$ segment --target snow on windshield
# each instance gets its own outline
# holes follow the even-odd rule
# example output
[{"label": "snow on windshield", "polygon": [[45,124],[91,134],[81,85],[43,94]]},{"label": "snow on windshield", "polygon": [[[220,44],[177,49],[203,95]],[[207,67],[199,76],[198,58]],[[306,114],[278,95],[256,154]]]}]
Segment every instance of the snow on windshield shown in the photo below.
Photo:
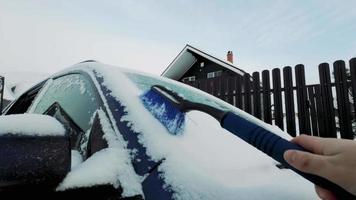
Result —
[{"label": "snow on windshield", "polygon": [[34,114],[16,114],[12,115],[6,115],[0,116],[0,135],[9,134],[23,135],[32,136],[50,136],[65,135],[65,130],[63,125],[54,118],[46,115]]},{"label": "snow on windshield", "polygon": [[160,84],[173,89],[187,98],[196,98],[197,102],[202,99],[212,105],[232,111],[244,117],[285,138],[291,138],[287,134],[275,127],[264,123],[234,107],[202,92],[174,81],[147,75],[140,75],[130,72],[122,72],[122,69],[101,67],[96,71],[104,77],[104,84],[112,91],[112,95],[126,108],[127,114],[120,120],[129,121],[133,130],[140,133],[140,141],[147,149],[147,153],[154,161],[165,159],[158,168],[168,188],[174,190],[174,199],[307,199],[316,199],[313,185],[289,170],[281,170],[276,167],[276,162],[235,136],[221,128],[216,120],[206,114],[196,111],[188,112],[185,129],[182,135],[176,136],[170,134],[145,108],[138,97],[143,93],[153,84]]}]

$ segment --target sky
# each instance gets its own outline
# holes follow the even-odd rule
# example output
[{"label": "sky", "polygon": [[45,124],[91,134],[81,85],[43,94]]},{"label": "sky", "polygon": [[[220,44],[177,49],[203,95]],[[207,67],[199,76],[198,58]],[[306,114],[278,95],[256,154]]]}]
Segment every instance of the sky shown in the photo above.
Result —
[{"label": "sky", "polygon": [[113,65],[148,72],[159,75],[185,46],[189,44],[219,58],[225,59],[227,51],[232,50],[234,54],[234,64],[247,72],[261,71],[265,69],[302,64],[306,66],[307,82],[315,82],[318,78],[317,65],[325,61],[331,64],[338,59],[348,60],[356,55],[356,0],[251,0],[247,1],[237,0],[222,0],[218,1],[202,0],[183,0],[179,1],[151,0],[140,1],[136,0],[104,0],[100,1],[82,0],[71,1],[55,0],[0,0],[0,71],[15,71],[50,74],[66,68],[81,61],[91,59]]}]

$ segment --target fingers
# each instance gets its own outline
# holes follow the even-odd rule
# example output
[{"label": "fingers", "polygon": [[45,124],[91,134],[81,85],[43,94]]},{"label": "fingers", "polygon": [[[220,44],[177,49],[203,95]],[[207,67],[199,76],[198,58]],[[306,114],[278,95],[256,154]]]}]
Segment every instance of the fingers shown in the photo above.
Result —
[{"label": "fingers", "polygon": [[323,138],[316,137],[305,135],[300,135],[300,136],[294,138],[292,141],[293,142],[300,145],[301,146],[308,150],[317,154],[322,154],[323,156],[326,143],[325,139]]},{"label": "fingers", "polygon": [[303,172],[314,174],[321,176],[325,176],[327,169],[326,163],[326,159],[324,156],[313,154],[308,152],[304,152],[295,150],[289,150],[284,153],[284,158],[290,165],[299,170]]},{"label": "fingers", "polygon": [[336,196],[331,192],[327,190],[316,185],[315,188],[317,195],[323,200],[337,200]]}]

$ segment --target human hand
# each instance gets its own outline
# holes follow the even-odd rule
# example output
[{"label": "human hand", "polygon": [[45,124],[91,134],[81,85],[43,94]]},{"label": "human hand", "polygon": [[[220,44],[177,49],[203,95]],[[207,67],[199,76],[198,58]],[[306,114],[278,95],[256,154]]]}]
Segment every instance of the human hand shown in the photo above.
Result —
[{"label": "human hand", "polygon": [[[337,184],[356,196],[356,141],[350,140],[330,138],[322,138],[304,135],[301,135],[291,140],[295,143],[303,147],[312,153],[293,150],[289,150],[284,153],[284,159],[292,166],[300,171],[321,176]],[[319,197],[326,200],[333,200],[337,198],[331,192],[316,185],[316,191]]]}]

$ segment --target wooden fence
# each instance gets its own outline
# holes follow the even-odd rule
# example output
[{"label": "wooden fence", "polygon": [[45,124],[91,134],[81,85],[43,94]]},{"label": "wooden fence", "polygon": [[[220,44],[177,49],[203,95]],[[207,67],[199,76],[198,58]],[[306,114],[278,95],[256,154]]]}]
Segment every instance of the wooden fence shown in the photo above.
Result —
[{"label": "wooden fence", "polygon": [[[333,63],[333,73],[330,73],[330,68],[328,63],[323,63],[318,66],[320,83],[311,85],[306,85],[305,76],[305,70],[303,65],[298,65],[294,67],[294,76],[293,78],[292,67],[287,66],[282,69],[276,68],[271,71],[265,70],[261,73],[255,72],[251,75],[246,73],[243,77],[223,75],[219,77],[208,79],[197,80],[193,82],[186,83],[207,92],[251,114],[267,123],[274,124],[286,131],[294,137],[300,133],[325,137],[338,137],[351,139],[354,138],[353,127],[355,116],[356,106],[352,103],[356,101],[356,58],[349,60],[349,70],[347,70],[345,62],[340,60]],[[334,81],[332,83],[332,77],[334,77]]]}]

